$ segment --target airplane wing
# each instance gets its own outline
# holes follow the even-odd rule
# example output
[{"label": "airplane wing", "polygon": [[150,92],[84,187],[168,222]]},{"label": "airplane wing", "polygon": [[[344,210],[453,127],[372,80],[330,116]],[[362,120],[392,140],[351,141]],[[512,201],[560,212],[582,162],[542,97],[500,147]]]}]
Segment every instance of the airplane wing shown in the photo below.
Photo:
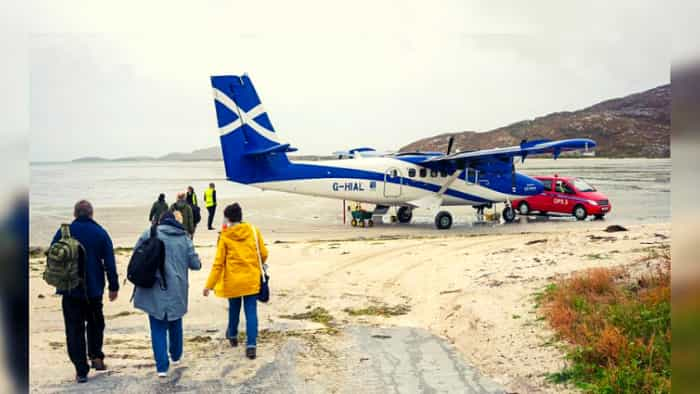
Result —
[{"label": "airplane wing", "polygon": [[524,162],[525,156],[541,154],[553,154],[555,159],[563,152],[569,151],[582,150],[588,151],[597,145],[594,140],[582,138],[570,139],[553,141],[549,140],[545,140],[523,141],[520,145],[502,148],[498,148],[459,153],[431,158],[424,161],[420,164],[447,162],[459,163],[466,162],[480,162],[492,160],[506,159],[520,156]]}]

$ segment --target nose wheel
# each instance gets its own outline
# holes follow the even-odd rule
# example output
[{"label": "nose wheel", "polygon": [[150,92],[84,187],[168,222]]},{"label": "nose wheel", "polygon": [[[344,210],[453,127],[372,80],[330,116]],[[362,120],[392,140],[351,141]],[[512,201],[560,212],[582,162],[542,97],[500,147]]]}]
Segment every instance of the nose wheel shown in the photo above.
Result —
[{"label": "nose wheel", "polygon": [[452,217],[450,213],[446,211],[441,211],[436,215],[435,220],[435,225],[437,229],[441,230],[445,230],[451,228],[453,221]]}]

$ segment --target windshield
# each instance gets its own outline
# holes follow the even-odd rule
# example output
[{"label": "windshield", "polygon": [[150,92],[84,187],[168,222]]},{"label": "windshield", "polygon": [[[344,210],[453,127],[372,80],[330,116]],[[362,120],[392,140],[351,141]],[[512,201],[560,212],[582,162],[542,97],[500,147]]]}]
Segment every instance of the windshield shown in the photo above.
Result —
[{"label": "windshield", "polygon": [[594,187],[590,185],[586,182],[581,179],[575,179],[574,178],[573,183],[576,189],[580,192],[588,192],[597,191]]}]

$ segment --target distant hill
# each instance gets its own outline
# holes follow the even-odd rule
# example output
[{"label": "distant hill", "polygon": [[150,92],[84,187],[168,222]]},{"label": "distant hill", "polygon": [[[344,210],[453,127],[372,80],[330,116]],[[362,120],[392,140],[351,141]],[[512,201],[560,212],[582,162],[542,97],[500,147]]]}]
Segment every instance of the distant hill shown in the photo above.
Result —
[{"label": "distant hill", "polygon": [[670,121],[671,85],[665,85],[639,93],[620,98],[605,101],[581,110],[570,112],[558,112],[530,120],[526,120],[493,130],[485,132],[468,131],[442,134],[416,141],[401,148],[401,152],[414,151],[446,151],[449,136],[455,136],[454,148],[463,151],[517,145],[524,139],[530,140],[544,138],[555,140],[580,137],[593,139],[598,143],[596,154],[603,157],[644,157],[653,158],[670,157]]}]

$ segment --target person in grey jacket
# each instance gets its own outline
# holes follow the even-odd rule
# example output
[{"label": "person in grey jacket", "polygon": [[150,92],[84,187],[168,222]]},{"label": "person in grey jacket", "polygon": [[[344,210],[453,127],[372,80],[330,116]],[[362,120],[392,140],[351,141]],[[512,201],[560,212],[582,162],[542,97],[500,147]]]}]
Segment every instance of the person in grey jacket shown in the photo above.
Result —
[{"label": "person in grey jacket", "polygon": [[[173,364],[179,363],[183,353],[183,340],[182,317],[187,313],[188,299],[188,269],[197,270],[201,269],[201,262],[195,251],[194,246],[185,229],[172,212],[168,211],[161,216],[157,230],[157,237],[163,241],[165,248],[165,287],[161,286],[162,282],[160,271],[156,272],[157,282],[152,288],[135,287],[134,306],[148,314],[151,334],[152,347],[156,364],[156,369],[159,377],[166,377],[170,365],[168,353]],[[143,233],[136,244],[135,249],[150,236],[150,229]]]}]

